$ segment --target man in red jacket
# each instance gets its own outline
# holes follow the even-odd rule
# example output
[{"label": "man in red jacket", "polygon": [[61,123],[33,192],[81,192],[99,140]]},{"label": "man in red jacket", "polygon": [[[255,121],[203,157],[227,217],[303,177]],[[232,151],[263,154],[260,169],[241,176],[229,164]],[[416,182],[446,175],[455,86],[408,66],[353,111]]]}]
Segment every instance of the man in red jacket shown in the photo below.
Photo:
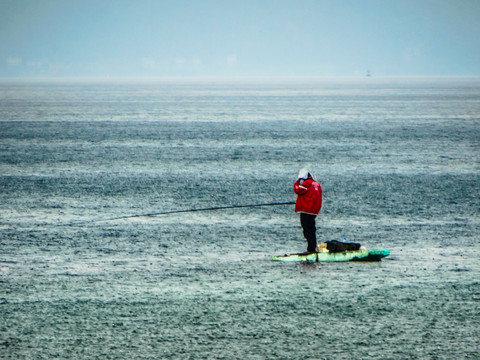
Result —
[{"label": "man in red jacket", "polygon": [[298,179],[294,184],[294,192],[298,195],[294,211],[300,213],[300,220],[304,235],[308,243],[307,252],[315,252],[317,247],[315,219],[320,211],[322,204],[322,189],[319,183],[314,180],[308,170],[303,169],[299,171]]}]

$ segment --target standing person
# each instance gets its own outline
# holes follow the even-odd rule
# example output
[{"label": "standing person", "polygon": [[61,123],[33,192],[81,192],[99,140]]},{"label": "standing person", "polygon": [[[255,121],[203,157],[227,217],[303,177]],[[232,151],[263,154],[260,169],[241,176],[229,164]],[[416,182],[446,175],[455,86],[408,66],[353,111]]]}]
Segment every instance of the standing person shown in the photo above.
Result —
[{"label": "standing person", "polygon": [[308,170],[302,168],[298,175],[298,179],[294,184],[294,191],[298,196],[296,201],[295,212],[300,213],[300,220],[304,235],[308,243],[307,252],[311,253],[316,251],[317,244],[315,219],[320,211],[322,204],[322,189],[319,183],[314,180]]}]

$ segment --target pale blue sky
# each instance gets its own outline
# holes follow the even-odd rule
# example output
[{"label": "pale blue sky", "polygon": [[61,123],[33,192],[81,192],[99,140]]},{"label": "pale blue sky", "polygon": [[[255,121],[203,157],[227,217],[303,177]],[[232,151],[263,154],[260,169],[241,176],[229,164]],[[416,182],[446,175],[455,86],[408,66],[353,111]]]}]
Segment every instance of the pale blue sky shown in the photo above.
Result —
[{"label": "pale blue sky", "polygon": [[480,75],[480,0],[214,0],[0,0],[0,77],[106,77],[263,76],[364,76],[368,68],[376,76],[459,75]]}]

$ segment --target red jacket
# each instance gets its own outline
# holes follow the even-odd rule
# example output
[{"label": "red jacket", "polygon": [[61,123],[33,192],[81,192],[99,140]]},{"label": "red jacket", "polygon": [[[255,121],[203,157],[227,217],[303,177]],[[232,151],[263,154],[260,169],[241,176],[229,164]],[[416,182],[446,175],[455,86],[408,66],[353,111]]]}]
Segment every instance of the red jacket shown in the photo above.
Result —
[{"label": "red jacket", "polygon": [[296,201],[295,212],[308,213],[308,214],[317,215],[320,211],[322,204],[322,189],[319,183],[311,178],[306,179],[308,180],[304,180],[302,184],[300,184],[300,179],[294,183],[294,191],[298,196]]}]

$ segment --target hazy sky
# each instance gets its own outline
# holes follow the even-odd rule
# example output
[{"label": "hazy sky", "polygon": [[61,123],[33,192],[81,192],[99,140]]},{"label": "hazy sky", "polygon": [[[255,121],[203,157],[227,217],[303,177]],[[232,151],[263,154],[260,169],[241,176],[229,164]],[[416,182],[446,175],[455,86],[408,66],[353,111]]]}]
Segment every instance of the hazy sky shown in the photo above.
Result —
[{"label": "hazy sky", "polygon": [[230,76],[364,76],[369,68],[373,76],[432,75],[480,75],[480,0],[0,0],[0,77],[99,77]]}]

